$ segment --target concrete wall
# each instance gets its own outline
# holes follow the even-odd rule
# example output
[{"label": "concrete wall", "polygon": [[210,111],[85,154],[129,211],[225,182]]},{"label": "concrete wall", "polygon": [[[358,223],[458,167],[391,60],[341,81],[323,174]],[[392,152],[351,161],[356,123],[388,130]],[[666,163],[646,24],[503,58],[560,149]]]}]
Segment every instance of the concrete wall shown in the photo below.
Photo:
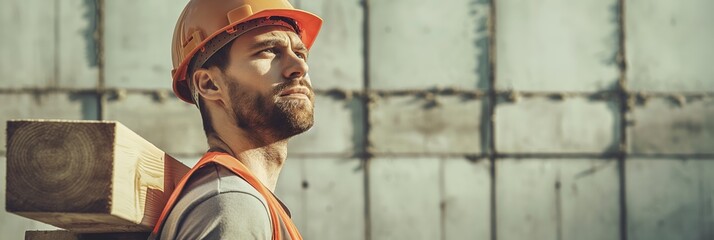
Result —
[{"label": "concrete wall", "polygon": [[[322,16],[326,22],[310,56],[311,77],[317,92],[316,127],[292,141],[289,160],[281,176],[277,193],[291,209],[305,239],[616,239],[625,240],[714,239],[714,85],[714,21],[714,1],[628,0],[449,0],[293,0],[294,5]],[[199,115],[193,106],[181,102],[170,93],[170,40],[175,20],[186,1],[161,0],[0,0],[0,111],[0,125],[14,118],[116,119],[185,163],[192,165],[206,148]],[[0,231],[5,239],[22,239],[24,230],[53,228],[0,211]],[[5,160],[0,158],[0,175],[5,174]]]}]

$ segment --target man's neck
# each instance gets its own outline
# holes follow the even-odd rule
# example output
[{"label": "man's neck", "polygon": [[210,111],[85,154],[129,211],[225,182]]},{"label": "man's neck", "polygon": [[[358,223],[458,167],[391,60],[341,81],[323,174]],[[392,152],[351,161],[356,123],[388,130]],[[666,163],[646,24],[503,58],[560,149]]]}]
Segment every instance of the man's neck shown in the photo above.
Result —
[{"label": "man's neck", "polygon": [[255,138],[261,135],[256,133],[248,132],[236,128],[229,131],[219,131],[225,134],[212,133],[207,136],[210,151],[219,151],[228,153],[237,159],[247,167],[253,175],[259,179],[269,190],[274,191],[281,169],[287,157],[287,139],[283,139],[276,141],[268,139]]}]

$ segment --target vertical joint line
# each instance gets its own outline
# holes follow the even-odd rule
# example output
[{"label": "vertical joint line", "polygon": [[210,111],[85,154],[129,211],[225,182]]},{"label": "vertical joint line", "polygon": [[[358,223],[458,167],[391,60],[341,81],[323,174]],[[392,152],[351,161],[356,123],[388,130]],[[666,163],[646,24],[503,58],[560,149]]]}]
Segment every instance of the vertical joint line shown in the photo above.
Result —
[{"label": "vertical joint line", "polygon": [[98,78],[98,90],[102,91],[105,87],[105,82],[104,75],[105,65],[104,50],[105,48],[103,38],[104,40],[104,35],[105,15],[104,11],[105,7],[105,0],[96,0],[96,15],[97,22],[95,32],[96,49],[97,53],[97,63],[99,71]]},{"label": "vertical joint line", "polygon": [[618,26],[618,41],[619,45],[618,62],[620,73],[620,77],[617,91],[620,98],[620,146],[618,160],[619,196],[620,215],[619,218],[620,222],[619,226],[620,240],[627,240],[628,236],[627,231],[628,227],[627,202],[626,175],[626,166],[625,162],[628,154],[627,135],[627,116],[629,109],[629,96],[627,88],[627,63],[626,46],[625,42],[626,38],[626,27],[625,23],[626,13],[626,4],[625,0],[618,0],[618,10],[617,14]]},{"label": "vertical joint line", "polygon": [[362,98],[362,113],[363,117],[362,121],[364,132],[363,137],[361,159],[364,171],[363,175],[364,207],[364,224],[365,240],[371,240],[371,215],[370,192],[369,175],[370,177],[370,161],[372,157],[372,150],[369,139],[371,128],[369,123],[370,109],[369,105],[371,100],[369,95],[370,85],[370,77],[369,73],[370,69],[369,64],[369,37],[370,39],[369,30],[369,0],[361,0],[362,12],[363,16],[362,29],[363,57],[362,61],[363,65],[363,92],[365,93]]},{"label": "vertical joint line", "polygon": [[105,48],[104,37],[105,15],[104,8],[105,10],[105,0],[97,0],[95,3],[96,24],[95,35],[94,40],[95,40],[97,64],[98,69],[97,74],[97,98],[98,102],[97,106],[98,120],[104,120],[106,115],[105,112],[106,99],[105,82],[105,61],[104,52]]},{"label": "vertical joint line", "polygon": [[488,20],[488,35],[489,42],[488,55],[489,77],[487,113],[488,115],[488,151],[490,179],[490,240],[497,240],[497,218],[496,173],[496,158],[497,154],[495,146],[495,111],[497,98],[495,89],[496,83],[495,65],[496,53],[496,9],[497,5],[495,0],[491,0],[490,4]]},{"label": "vertical joint line", "polygon": [[617,59],[620,73],[619,78],[619,82],[617,90],[618,94],[620,97],[620,106],[621,110],[620,118],[621,122],[620,137],[620,147],[619,151],[622,156],[627,155],[627,140],[626,132],[627,126],[626,115],[630,106],[628,105],[629,97],[627,86],[627,63],[625,37],[625,0],[618,0],[618,38],[619,50]]},{"label": "vertical joint line", "polygon": [[626,172],[625,157],[621,155],[618,159],[617,164],[619,183],[619,196],[620,214],[619,219],[620,217],[620,240],[627,240],[628,238],[627,230],[628,228],[627,220],[628,216],[627,215],[626,181],[626,177],[625,170]]}]

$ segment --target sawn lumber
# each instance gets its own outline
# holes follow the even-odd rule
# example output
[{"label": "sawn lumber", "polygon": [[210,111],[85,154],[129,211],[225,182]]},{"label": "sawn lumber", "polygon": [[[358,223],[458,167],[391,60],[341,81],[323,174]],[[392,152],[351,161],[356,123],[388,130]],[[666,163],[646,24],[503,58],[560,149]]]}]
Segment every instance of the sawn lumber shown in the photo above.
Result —
[{"label": "sawn lumber", "polygon": [[156,221],[175,186],[189,168],[150,143],[120,123],[112,121],[23,120],[12,120],[7,122],[7,176],[6,211],[79,233],[122,232],[143,232],[150,231]]}]

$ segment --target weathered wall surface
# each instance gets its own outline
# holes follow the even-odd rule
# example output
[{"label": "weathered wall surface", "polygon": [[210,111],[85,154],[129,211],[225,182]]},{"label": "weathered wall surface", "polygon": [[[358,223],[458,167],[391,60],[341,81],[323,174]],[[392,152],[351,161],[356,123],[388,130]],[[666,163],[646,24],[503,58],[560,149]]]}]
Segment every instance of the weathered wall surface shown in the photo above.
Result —
[{"label": "weathered wall surface", "polygon": [[[315,128],[292,140],[288,162],[281,176],[277,193],[291,209],[305,239],[445,239],[613,239],[625,240],[714,239],[714,86],[714,13],[713,0],[670,1],[666,0],[447,0],[293,0],[294,5],[322,16],[326,22],[310,56],[310,73],[317,95]],[[156,145],[190,165],[207,149],[197,109],[178,100],[170,91],[170,41],[175,21],[187,0],[0,0],[0,113],[0,125],[15,118],[99,119],[120,121]],[[53,229],[49,226],[4,212],[0,212],[0,231],[5,239],[22,239],[25,229]],[[5,157],[0,158],[0,175],[5,176]]]}]

